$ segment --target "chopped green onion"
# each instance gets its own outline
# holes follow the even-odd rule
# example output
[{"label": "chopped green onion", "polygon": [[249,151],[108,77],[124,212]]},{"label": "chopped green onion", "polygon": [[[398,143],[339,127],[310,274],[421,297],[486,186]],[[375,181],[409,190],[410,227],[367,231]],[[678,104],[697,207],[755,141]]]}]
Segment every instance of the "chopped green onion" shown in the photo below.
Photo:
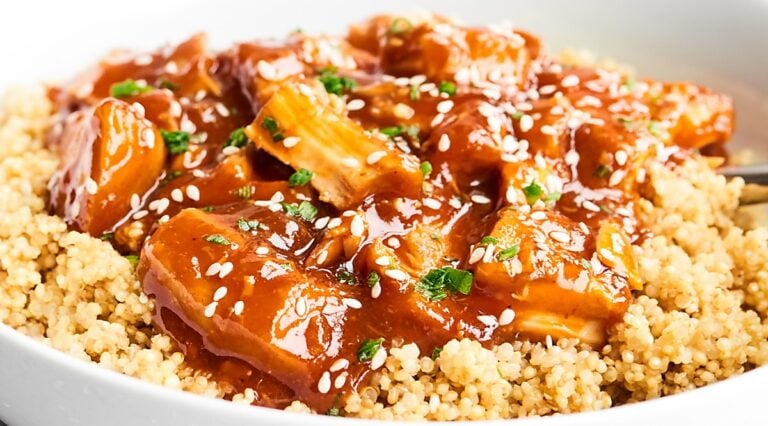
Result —
[{"label": "chopped green onion", "polygon": [[359,362],[367,362],[372,360],[376,354],[380,349],[384,340],[382,337],[377,339],[368,339],[363,342],[358,348],[357,355]]},{"label": "chopped green onion", "polygon": [[480,244],[483,245],[493,244],[497,244],[499,243],[499,239],[495,237],[491,236],[485,236],[480,240]]},{"label": "chopped green onion", "polygon": [[303,201],[297,205],[297,204],[282,203],[283,208],[286,213],[292,216],[300,217],[307,221],[312,221],[318,213],[317,208],[307,201]]},{"label": "chopped green onion", "polygon": [[473,283],[473,276],[471,272],[457,269],[452,267],[445,267],[438,269],[433,269],[425,275],[415,287],[415,288],[422,296],[431,301],[439,301],[443,299],[447,296],[447,291],[456,292],[466,295],[470,293]]},{"label": "chopped green onion", "polygon": [[177,84],[166,80],[161,80],[159,83],[159,87],[174,91],[178,90],[181,87]]},{"label": "chopped green onion", "polygon": [[246,185],[242,187],[235,190],[234,190],[233,194],[238,197],[244,200],[246,200],[250,198],[252,194],[252,189],[250,185]]},{"label": "chopped green onion", "polygon": [[411,85],[409,91],[409,97],[411,101],[417,101],[420,99],[420,95],[419,86],[415,85]]},{"label": "chopped green onion", "polygon": [[128,79],[118,83],[113,84],[110,88],[110,96],[117,98],[124,98],[137,95],[151,91],[152,89],[151,87],[138,83],[132,79]]},{"label": "chopped green onion", "polygon": [[514,245],[500,251],[496,256],[499,261],[505,261],[514,258],[518,254],[520,249],[519,245]]},{"label": "chopped green onion", "polygon": [[513,120],[518,120],[524,115],[523,112],[519,111],[515,111],[515,112],[509,114],[510,118],[515,119]]},{"label": "chopped green onion", "polygon": [[413,24],[408,20],[404,18],[398,18],[394,19],[390,25],[389,34],[398,35],[409,31],[413,28]]},{"label": "chopped green onion", "polygon": [[241,127],[231,132],[227,141],[224,145],[225,149],[227,147],[233,146],[237,148],[241,148],[247,145],[249,139],[245,133],[244,128]]},{"label": "chopped green onion", "polygon": [[352,285],[356,284],[356,279],[354,274],[343,266],[336,271],[336,277],[339,282]]},{"label": "chopped green onion", "polygon": [[265,129],[270,135],[273,141],[273,142],[277,142],[282,141],[285,137],[282,132],[278,124],[274,118],[270,116],[267,116],[262,119],[261,127]]},{"label": "chopped green onion", "polygon": [[217,234],[213,234],[208,236],[207,237],[206,235],[205,240],[212,243],[220,245],[228,245],[231,243],[224,236]]},{"label": "chopped green onion", "polygon": [[380,278],[379,274],[375,271],[371,271],[368,275],[366,281],[369,287],[373,287],[379,283],[380,282]]},{"label": "chopped green onion", "polygon": [[596,170],[594,175],[600,178],[605,178],[611,175],[612,171],[611,167],[610,167],[606,165],[600,164]]},{"label": "chopped green onion", "polygon": [[288,180],[289,187],[303,186],[310,182],[313,175],[313,173],[307,169],[301,168],[290,176]]},{"label": "chopped green onion", "polygon": [[130,263],[131,267],[136,268],[137,265],[139,261],[139,257],[136,255],[125,255],[124,258]]},{"label": "chopped green onion", "polygon": [[161,130],[160,132],[166,146],[171,154],[180,154],[186,152],[188,149],[189,142],[191,137],[189,133],[184,131],[169,131]]},{"label": "chopped green onion", "polygon": [[440,93],[444,93],[450,96],[451,96],[455,95],[456,91],[456,86],[454,83],[447,81],[442,81],[439,86],[439,91]]},{"label": "chopped green onion", "polygon": [[391,138],[393,138],[402,134],[405,130],[405,128],[401,125],[396,125],[398,126],[393,126],[381,128],[380,131],[383,134]]},{"label": "chopped green onion", "polygon": [[544,198],[545,203],[550,203],[559,201],[562,196],[562,192],[553,192],[549,194]]},{"label": "chopped green onion", "polygon": [[355,81],[347,77],[339,77],[336,73],[336,67],[330,67],[321,70],[318,79],[324,86],[327,92],[341,96],[346,92],[353,90],[358,85]]},{"label": "chopped green onion", "polygon": [[237,221],[237,225],[239,229],[245,232],[249,232],[249,231],[258,229],[260,225],[258,221],[254,220],[246,220],[243,218],[239,218]]},{"label": "chopped green onion", "polygon": [[433,169],[431,164],[429,161],[425,161],[421,163],[420,168],[421,171],[424,177],[428,177],[431,173]]},{"label": "chopped green onion", "polygon": [[529,204],[533,204],[540,199],[544,192],[542,187],[534,180],[528,185],[523,187],[523,191]]},{"label": "chopped green onion", "polygon": [[433,351],[431,356],[432,360],[436,360],[440,355],[443,350],[443,348],[441,347],[435,347],[433,350]]}]

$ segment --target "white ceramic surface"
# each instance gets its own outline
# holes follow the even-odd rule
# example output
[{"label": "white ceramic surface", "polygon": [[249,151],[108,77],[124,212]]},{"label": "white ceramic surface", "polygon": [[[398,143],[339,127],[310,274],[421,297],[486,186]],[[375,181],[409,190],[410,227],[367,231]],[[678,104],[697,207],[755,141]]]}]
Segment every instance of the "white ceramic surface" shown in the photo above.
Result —
[{"label": "white ceramic surface", "polygon": [[[309,32],[342,32],[348,23],[378,11],[436,10],[471,23],[489,23],[507,20],[541,35],[552,50],[564,47],[588,47],[601,54],[636,65],[640,74],[669,79],[687,79],[703,83],[735,97],[738,113],[737,146],[754,148],[754,159],[764,158],[768,149],[768,61],[768,0],[716,1],[675,0],[487,1],[432,0],[282,1],[133,1],[127,2],[44,1],[4,2],[0,6],[0,88],[17,83],[67,78],[114,46],[152,48],[162,43],[180,40],[195,31],[209,31],[215,46],[226,46],[230,41],[284,34],[298,26]],[[316,416],[291,415],[275,410],[239,406],[157,387],[77,361],[0,326],[0,418],[11,426],[86,425],[175,425],[350,424],[354,421]],[[517,421],[514,425],[597,425],[700,424],[765,424],[765,402],[768,391],[768,369],[763,368],[724,382],[676,396],[594,413]]]}]

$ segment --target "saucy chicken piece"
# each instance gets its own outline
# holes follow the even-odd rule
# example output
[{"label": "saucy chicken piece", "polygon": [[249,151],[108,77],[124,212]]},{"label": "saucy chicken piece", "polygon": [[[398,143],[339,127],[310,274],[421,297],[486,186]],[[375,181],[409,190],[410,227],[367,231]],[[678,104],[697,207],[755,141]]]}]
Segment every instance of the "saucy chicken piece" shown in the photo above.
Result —
[{"label": "saucy chicken piece", "polygon": [[[426,21],[416,25],[404,18],[394,18],[388,23],[380,18],[375,18],[367,24],[371,29],[365,29],[365,25],[355,27],[349,37],[357,45],[375,50],[372,34],[380,37],[379,48],[382,69],[389,74],[400,76],[424,75],[431,81],[455,81],[461,84],[491,82],[523,88],[527,83],[531,61],[539,55],[538,40],[531,36],[510,30],[497,31],[481,28],[461,27],[443,20]],[[388,27],[386,32],[381,27]]]},{"label": "saucy chicken piece", "polygon": [[62,163],[51,181],[51,203],[54,210],[76,229],[98,236],[113,229],[129,212],[137,208],[148,190],[152,188],[163,171],[165,156],[165,147],[159,132],[152,123],[145,119],[130,105],[119,100],[108,98],[100,103],[91,111],[80,111],[69,117],[64,128],[59,146]]},{"label": "saucy chicken piece", "polygon": [[[227,207],[215,214],[205,213],[197,209],[185,209],[158,229],[145,244],[138,269],[147,293],[155,297],[158,313],[170,308],[203,337],[205,349],[216,355],[233,356],[274,377],[314,404],[329,405],[335,396],[318,392],[316,385],[322,374],[340,353],[347,331],[354,328],[355,313],[344,303],[350,293],[341,286],[332,285],[320,276],[304,274],[298,253],[313,242],[312,228],[280,212],[243,203]],[[274,239],[280,239],[282,244],[274,245]]]},{"label": "saucy chicken piece", "polygon": [[319,193],[320,199],[342,209],[354,206],[370,195],[392,192],[407,196],[419,195],[423,178],[419,168],[419,159],[390,149],[382,142],[367,135],[359,125],[341,113],[333,109],[324,90],[314,81],[285,82],[262,108],[253,123],[246,128],[246,134],[257,146],[295,169],[306,169],[313,172],[312,185]]},{"label": "saucy chicken piece", "polygon": [[[636,268],[631,251],[623,250],[630,245],[618,227],[613,226],[605,233],[618,235],[616,239],[627,246],[613,246],[611,236],[597,239],[575,223],[555,212],[547,210],[526,211],[508,208],[499,213],[499,219],[486,241],[474,249],[483,254],[475,266],[477,290],[494,297],[502,297],[519,315],[526,311],[528,320],[534,322],[535,312],[540,311],[548,318],[559,314],[559,323],[568,324],[570,318],[603,322],[614,321],[622,315],[631,299],[627,273],[631,270],[632,278],[636,278]],[[591,334],[579,331],[575,323],[569,327],[575,334],[558,334],[557,330],[544,327],[527,329],[524,324],[515,323],[514,330],[538,339],[545,337],[539,331],[544,330],[554,338],[577,337],[590,344],[599,344],[604,338],[603,333]],[[611,269],[600,262],[601,253],[621,264],[621,268]]]},{"label": "saucy chicken piece", "polygon": [[372,71],[375,66],[375,60],[367,52],[356,49],[342,39],[328,36],[311,36],[300,33],[293,33],[285,42],[263,41],[237,44],[235,47],[219,56],[222,66],[227,72],[236,77],[252,104],[255,113],[286,80],[300,76],[311,76],[325,69],[356,70]]}]

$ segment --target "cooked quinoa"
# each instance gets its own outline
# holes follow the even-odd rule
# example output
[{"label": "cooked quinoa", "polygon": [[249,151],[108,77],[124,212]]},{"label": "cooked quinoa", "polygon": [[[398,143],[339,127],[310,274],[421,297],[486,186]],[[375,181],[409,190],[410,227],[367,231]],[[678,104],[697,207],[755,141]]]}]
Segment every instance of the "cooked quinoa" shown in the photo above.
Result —
[{"label": "cooked quinoa", "polygon": [[[704,160],[694,158],[675,170],[659,167],[649,171],[651,189],[642,202],[642,217],[654,235],[636,248],[644,284],[622,321],[609,332],[609,344],[597,351],[568,340],[542,343],[514,342],[487,349],[470,339],[449,341],[435,359],[412,343],[391,349],[384,368],[375,373],[369,386],[341,402],[341,415],[367,418],[448,420],[509,418],[600,409],[689,390],[768,364],[768,229],[744,229],[736,225],[742,180],[727,181],[712,171]],[[0,320],[21,332],[70,355],[143,380],[212,397],[231,395],[231,390],[185,365],[183,354],[174,350],[169,337],[158,333],[151,326],[152,303],[142,292],[130,261],[116,253],[109,243],[81,233],[68,231],[62,219],[48,214],[45,208],[46,184],[57,166],[57,156],[45,149],[42,141],[52,109],[42,87],[9,90],[0,109]],[[255,393],[248,390],[231,398],[237,403],[253,402]],[[296,401],[287,410],[310,411],[306,406]],[[740,217],[738,224],[750,223]]]}]

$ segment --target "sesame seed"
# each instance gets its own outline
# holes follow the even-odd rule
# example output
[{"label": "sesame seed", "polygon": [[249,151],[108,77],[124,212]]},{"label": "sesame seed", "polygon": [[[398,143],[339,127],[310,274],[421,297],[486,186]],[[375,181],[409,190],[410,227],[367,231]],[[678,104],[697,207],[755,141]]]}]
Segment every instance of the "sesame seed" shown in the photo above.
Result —
[{"label": "sesame seed", "polygon": [[555,85],[548,84],[550,85],[545,85],[540,87],[538,91],[539,91],[540,94],[545,95],[549,95],[553,93],[558,89]]},{"label": "sesame seed", "polygon": [[239,148],[235,146],[227,146],[222,149],[222,153],[227,156],[229,156],[235,154],[240,151],[240,148]]},{"label": "sesame seed", "polygon": [[98,190],[98,185],[95,180],[94,180],[90,177],[88,177],[85,182],[85,189],[88,194],[95,195]]},{"label": "sesame seed", "polygon": [[378,257],[375,261],[375,265],[376,264],[380,266],[388,266],[391,262],[391,257],[387,256],[380,256],[382,257]]},{"label": "sesame seed", "polygon": [[361,99],[352,99],[354,100],[350,100],[347,104],[347,110],[350,111],[356,111],[360,110],[365,107],[365,102]]},{"label": "sesame seed", "polygon": [[341,225],[342,221],[341,218],[336,217],[329,220],[327,227],[328,229],[332,229],[337,227]]},{"label": "sesame seed", "polygon": [[397,269],[388,269],[383,273],[387,276],[395,280],[400,281],[404,281],[408,280],[408,276],[404,271]]},{"label": "sesame seed", "polygon": [[561,80],[561,86],[565,88],[578,86],[577,85],[579,84],[580,80],[578,76],[572,74],[565,77]]},{"label": "sesame seed", "polygon": [[370,165],[373,165],[379,161],[387,155],[387,151],[376,151],[368,155],[366,162]]},{"label": "sesame seed", "polygon": [[330,372],[336,372],[345,369],[349,366],[349,362],[348,360],[344,358],[339,358],[341,359],[338,359],[333,363],[329,369]]},{"label": "sesame seed", "polygon": [[385,348],[381,347],[374,355],[371,361],[370,367],[373,371],[383,366],[386,360],[387,356],[387,352]]},{"label": "sesame seed", "polygon": [[176,188],[172,190],[171,195],[172,200],[178,202],[182,202],[183,200],[183,195],[182,191],[178,188]]},{"label": "sesame seed", "polygon": [[223,299],[226,295],[228,291],[227,287],[223,286],[220,286],[215,292],[213,296],[213,301],[217,301],[217,302]]},{"label": "sesame seed", "polygon": [[131,104],[132,108],[136,111],[136,113],[142,117],[144,117],[145,113],[145,109],[143,105],[142,104],[138,102],[135,102]]},{"label": "sesame seed", "polygon": [[362,216],[356,215],[352,220],[350,227],[350,231],[353,236],[360,237],[364,234],[365,230],[365,223]]},{"label": "sesame seed", "polygon": [[212,318],[218,305],[218,302],[213,302],[206,306],[206,307],[204,311],[204,315],[208,318]]},{"label": "sesame seed", "polygon": [[445,115],[441,113],[438,113],[433,119],[430,124],[432,126],[430,127],[435,127],[442,123],[445,117]]},{"label": "sesame seed", "polygon": [[559,231],[553,231],[549,233],[549,237],[556,241],[563,243],[568,243],[572,240],[571,239],[567,232]]},{"label": "sesame seed", "polygon": [[479,204],[488,204],[491,202],[490,198],[480,194],[475,194],[470,197],[470,198],[474,203]]},{"label": "sesame seed", "polygon": [[221,268],[218,274],[220,278],[224,278],[230,273],[231,273],[234,268],[234,266],[232,262],[227,261],[221,265]]},{"label": "sesame seed", "polygon": [[132,217],[134,220],[139,220],[147,216],[150,213],[146,210],[141,210],[137,211]]},{"label": "sesame seed", "polygon": [[622,170],[616,170],[616,171],[612,173],[609,179],[608,185],[612,187],[617,186],[624,178],[626,174],[626,171]]},{"label": "sesame seed", "polygon": [[611,262],[615,261],[615,257],[611,251],[605,248],[599,250],[599,255],[605,259],[606,261]]},{"label": "sesame seed", "polygon": [[178,66],[175,61],[170,61],[165,65],[164,69],[167,73],[172,74],[176,74],[179,70]]},{"label": "sesame seed", "polygon": [[362,307],[362,303],[359,300],[351,298],[345,298],[341,300],[343,304],[352,309],[359,309]]},{"label": "sesame seed", "polygon": [[452,110],[454,106],[454,102],[451,100],[445,100],[438,103],[438,104],[436,108],[439,113],[443,113],[443,114],[447,113]]},{"label": "sesame seed", "polygon": [[395,249],[399,248],[400,246],[401,245],[399,240],[395,237],[391,237],[387,239],[387,244],[391,247]]},{"label": "sesame seed", "polygon": [[223,117],[228,117],[230,116],[230,112],[228,108],[222,103],[221,102],[217,102],[214,107],[219,114]]},{"label": "sesame seed", "polygon": [[170,218],[170,216],[168,215],[163,215],[158,221],[159,224],[163,224],[168,222]]},{"label": "sesame seed", "polygon": [[186,188],[186,194],[188,198],[194,201],[199,201],[200,199],[200,192],[196,185],[188,185]]},{"label": "sesame seed", "polygon": [[582,207],[593,212],[600,212],[600,208],[594,203],[591,201],[587,200],[582,203]]},{"label": "sesame seed", "polygon": [[301,297],[296,300],[295,309],[296,314],[300,316],[304,316],[307,312],[307,308],[306,301],[304,297]]},{"label": "sesame seed", "polygon": [[144,143],[149,149],[153,149],[155,145],[156,138],[154,129],[150,127],[142,129],[142,139]]},{"label": "sesame seed", "polygon": [[321,229],[325,228],[328,224],[330,219],[327,215],[316,220],[314,225],[316,229]]},{"label": "sesame seed", "polygon": [[257,68],[259,75],[263,78],[267,80],[274,80],[277,76],[277,71],[274,66],[270,63],[261,59],[257,64]]},{"label": "sesame seed", "polygon": [[259,246],[261,247],[256,248],[255,253],[258,255],[267,255],[269,252],[269,248],[264,246]]},{"label": "sesame seed", "polygon": [[348,373],[346,372],[342,372],[342,373],[338,375],[334,382],[334,386],[337,390],[338,389],[342,387],[346,384],[347,376],[348,378]]},{"label": "sesame seed", "polygon": [[241,300],[237,300],[239,301],[236,301],[233,307],[233,312],[236,316],[240,316],[242,313],[244,309],[244,302]]},{"label": "sesame seed", "polygon": [[471,264],[475,264],[483,258],[485,252],[485,248],[483,247],[476,247],[472,252],[468,261],[470,265]]},{"label": "sesame seed", "polygon": [[448,204],[452,207],[456,209],[460,209],[462,207],[462,203],[460,199],[457,197],[453,197],[450,199]]},{"label": "sesame seed", "polygon": [[482,259],[483,263],[491,263],[493,260],[494,253],[496,248],[494,244],[492,243],[491,243],[486,246]]},{"label": "sesame seed", "polygon": [[500,326],[505,326],[511,324],[515,318],[516,314],[514,310],[510,308],[506,308],[499,316],[499,317],[498,321]]},{"label": "sesame seed", "polygon": [[531,213],[530,217],[534,220],[542,220],[546,219],[546,213],[542,211],[536,211],[532,213]]},{"label": "sesame seed", "polygon": [[376,283],[371,289],[371,297],[374,299],[378,298],[380,296],[382,289],[380,283]]},{"label": "sesame seed", "polygon": [[495,100],[497,100],[501,98],[501,92],[497,89],[491,88],[487,88],[489,89],[485,89],[482,91],[483,95],[490,99]]},{"label": "sesame seed", "polygon": [[327,259],[328,253],[328,251],[326,250],[321,250],[317,258],[317,264],[319,265],[323,265]]},{"label": "sesame seed", "polygon": [[359,166],[359,162],[357,159],[350,157],[341,160],[342,164],[347,167],[354,168]]},{"label": "sesame seed", "polygon": [[497,320],[494,316],[490,315],[480,315],[476,318],[485,325],[489,327],[492,327],[498,324]]},{"label": "sesame seed", "polygon": [[628,156],[627,153],[623,150],[619,150],[615,153],[614,157],[616,161],[619,166],[625,166],[628,160]]},{"label": "sesame seed", "polygon": [[542,125],[540,131],[544,134],[552,136],[557,136],[557,131],[553,126],[549,125]]},{"label": "sesame seed", "polygon": [[130,200],[130,205],[131,209],[136,209],[140,206],[141,202],[141,200],[138,194],[135,193],[131,195]]},{"label": "sesame seed", "polygon": [[569,166],[573,166],[577,165],[580,159],[580,155],[577,151],[572,149],[567,152],[565,156],[565,161]]},{"label": "sesame seed", "polygon": [[399,77],[394,80],[394,84],[397,86],[402,87],[408,86],[410,83],[410,78],[408,77]]},{"label": "sesame seed", "polygon": [[518,195],[516,190],[513,186],[509,186],[505,194],[506,201],[511,204],[517,203],[518,199]]},{"label": "sesame seed", "polygon": [[443,152],[445,152],[449,150],[451,145],[451,141],[447,133],[445,133],[441,135],[441,136],[438,143],[438,151]]},{"label": "sesame seed", "polygon": [[442,206],[441,202],[433,198],[427,198],[423,200],[424,207],[425,206],[434,210],[438,210]]},{"label": "sesame seed", "polygon": [[525,114],[525,115],[521,116],[519,121],[519,125],[520,129],[522,132],[526,132],[530,131],[533,127],[534,126],[534,122],[533,118],[529,115]]},{"label": "sesame seed", "polygon": [[393,107],[393,112],[395,116],[401,119],[409,119],[413,117],[415,113],[414,109],[407,105],[402,103],[398,103]]},{"label": "sesame seed", "polygon": [[329,392],[331,387],[331,384],[330,373],[326,371],[322,375],[318,383],[318,390],[319,392],[324,394]]},{"label": "sesame seed", "polygon": [[283,140],[283,144],[285,148],[291,148],[295,146],[300,142],[301,138],[297,136],[290,136],[292,137],[287,137]]}]

